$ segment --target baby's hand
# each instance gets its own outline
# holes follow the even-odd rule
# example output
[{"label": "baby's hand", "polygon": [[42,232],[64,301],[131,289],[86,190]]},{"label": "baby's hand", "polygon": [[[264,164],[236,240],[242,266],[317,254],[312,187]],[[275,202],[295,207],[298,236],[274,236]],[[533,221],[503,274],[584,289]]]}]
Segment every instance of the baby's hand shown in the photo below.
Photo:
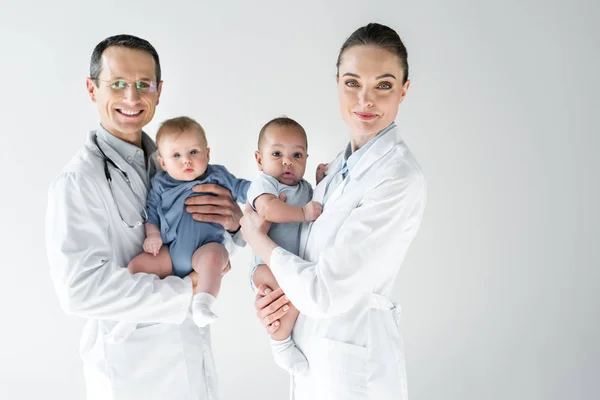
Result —
[{"label": "baby's hand", "polygon": [[306,221],[310,222],[315,220],[322,214],[323,210],[322,204],[314,201],[311,201],[303,207],[303,211],[304,215]]},{"label": "baby's hand", "polygon": [[159,253],[160,249],[162,246],[163,242],[160,235],[151,235],[147,237],[144,241],[143,246],[144,251],[151,254],[155,256]]},{"label": "baby's hand", "polygon": [[319,183],[325,176],[326,172],[328,168],[328,164],[324,164],[322,163],[318,165],[316,172],[316,183],[319,184]]}]

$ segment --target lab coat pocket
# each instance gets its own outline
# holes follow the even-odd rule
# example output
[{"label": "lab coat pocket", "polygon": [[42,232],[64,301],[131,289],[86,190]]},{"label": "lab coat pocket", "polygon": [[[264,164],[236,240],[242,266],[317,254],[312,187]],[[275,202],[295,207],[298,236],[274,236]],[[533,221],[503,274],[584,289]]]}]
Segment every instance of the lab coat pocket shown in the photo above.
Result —
[{"label": "lab coat pocket", "polygon": [[311,374],[317,380],[317,399],[342,399],[346,400],[365,399],[367,394],[368,358],[368,351],[366,347],[324,338],[316,338],[315,351],[319,360],[311,363]]},{"label": "lab coat pocket", "polygon": [[[181,393],[167,393],[162,393],[156,388],[171,388],[180,386],[180,379],[187,374],[182,351],[180,326],[175,324],[164,324],[160,323],[136,328],[123,342],[117,343],[104,342],[106,361],[109,369],[109,373],[116,399],[133,399],[186,398],[187,394],[184,389]],[[163,382],[158,387],[155,382]]]}]

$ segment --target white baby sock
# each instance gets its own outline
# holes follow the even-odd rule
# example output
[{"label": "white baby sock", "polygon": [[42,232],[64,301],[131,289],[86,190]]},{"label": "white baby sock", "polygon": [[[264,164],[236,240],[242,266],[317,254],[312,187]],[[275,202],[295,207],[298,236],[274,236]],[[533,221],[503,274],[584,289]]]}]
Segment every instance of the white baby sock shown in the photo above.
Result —
[{"label": "white baby sock", "polygon": [[192,318],[196,325],[200,327],[203,327],[211,323],[218,318],[211,310],[211,308],[214,303],[216,299],[214,296],[209,293],[202,292],[197,294],[193,297],[192,304]]},{"label": "white baby sock", "polygon": [[302,372],[308,369],[308,362],[306,358],[303,354],[297,347],[290,336],[286,339],[279,341],[271,339],[271,345],[272,351],[276,365],[293,374]]}]

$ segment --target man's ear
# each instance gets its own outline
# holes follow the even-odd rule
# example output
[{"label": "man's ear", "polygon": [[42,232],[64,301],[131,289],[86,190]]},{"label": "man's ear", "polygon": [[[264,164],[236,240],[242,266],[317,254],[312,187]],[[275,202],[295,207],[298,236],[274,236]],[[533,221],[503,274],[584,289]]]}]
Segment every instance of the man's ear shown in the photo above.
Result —
[{"label": "man's ear", "polygon": [[162,87],[163,81],[161,81],[158,83],[157,94],[157,98],[156,105],[160,104],[159,103],[160,97],[162,91]]},{"label": "man's ear", "polygon": [[98,89],[93,79],[88,77],[87,79],[86,77],[86,89],[90,97],[90,99],[94,102],[96,102],[96,90]]}]

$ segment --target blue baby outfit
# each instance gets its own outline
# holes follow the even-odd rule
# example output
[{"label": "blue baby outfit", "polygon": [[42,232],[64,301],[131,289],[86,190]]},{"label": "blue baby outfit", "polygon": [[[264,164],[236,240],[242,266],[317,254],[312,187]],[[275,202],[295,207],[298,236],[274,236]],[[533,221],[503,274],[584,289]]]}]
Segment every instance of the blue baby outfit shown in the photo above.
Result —
[{"label": "blue baby outfit", "polygon": [[173,273],[181,278],[192,272],[192,254],[202,245],[213,242],[223,243],[225,231],[223,227],[218,224],[195,221],[190,213],[185,210],[184,202],[187,197],[201,195],[212,195],[208,193],[194,193],[191,188],[199,184],[213,183],[224,187],[231,191],[233,198],[239,203],[245,203],[251,182],[243,179],[238,179],[223,166],[209,164],[204,175],[192,181],[181,181],[173,178],[163,171],[156,173],[152,180],[152,186],[146,204],[149,221],[160,228],[161,236],[164,244],[168,244],[173,265]]}]

